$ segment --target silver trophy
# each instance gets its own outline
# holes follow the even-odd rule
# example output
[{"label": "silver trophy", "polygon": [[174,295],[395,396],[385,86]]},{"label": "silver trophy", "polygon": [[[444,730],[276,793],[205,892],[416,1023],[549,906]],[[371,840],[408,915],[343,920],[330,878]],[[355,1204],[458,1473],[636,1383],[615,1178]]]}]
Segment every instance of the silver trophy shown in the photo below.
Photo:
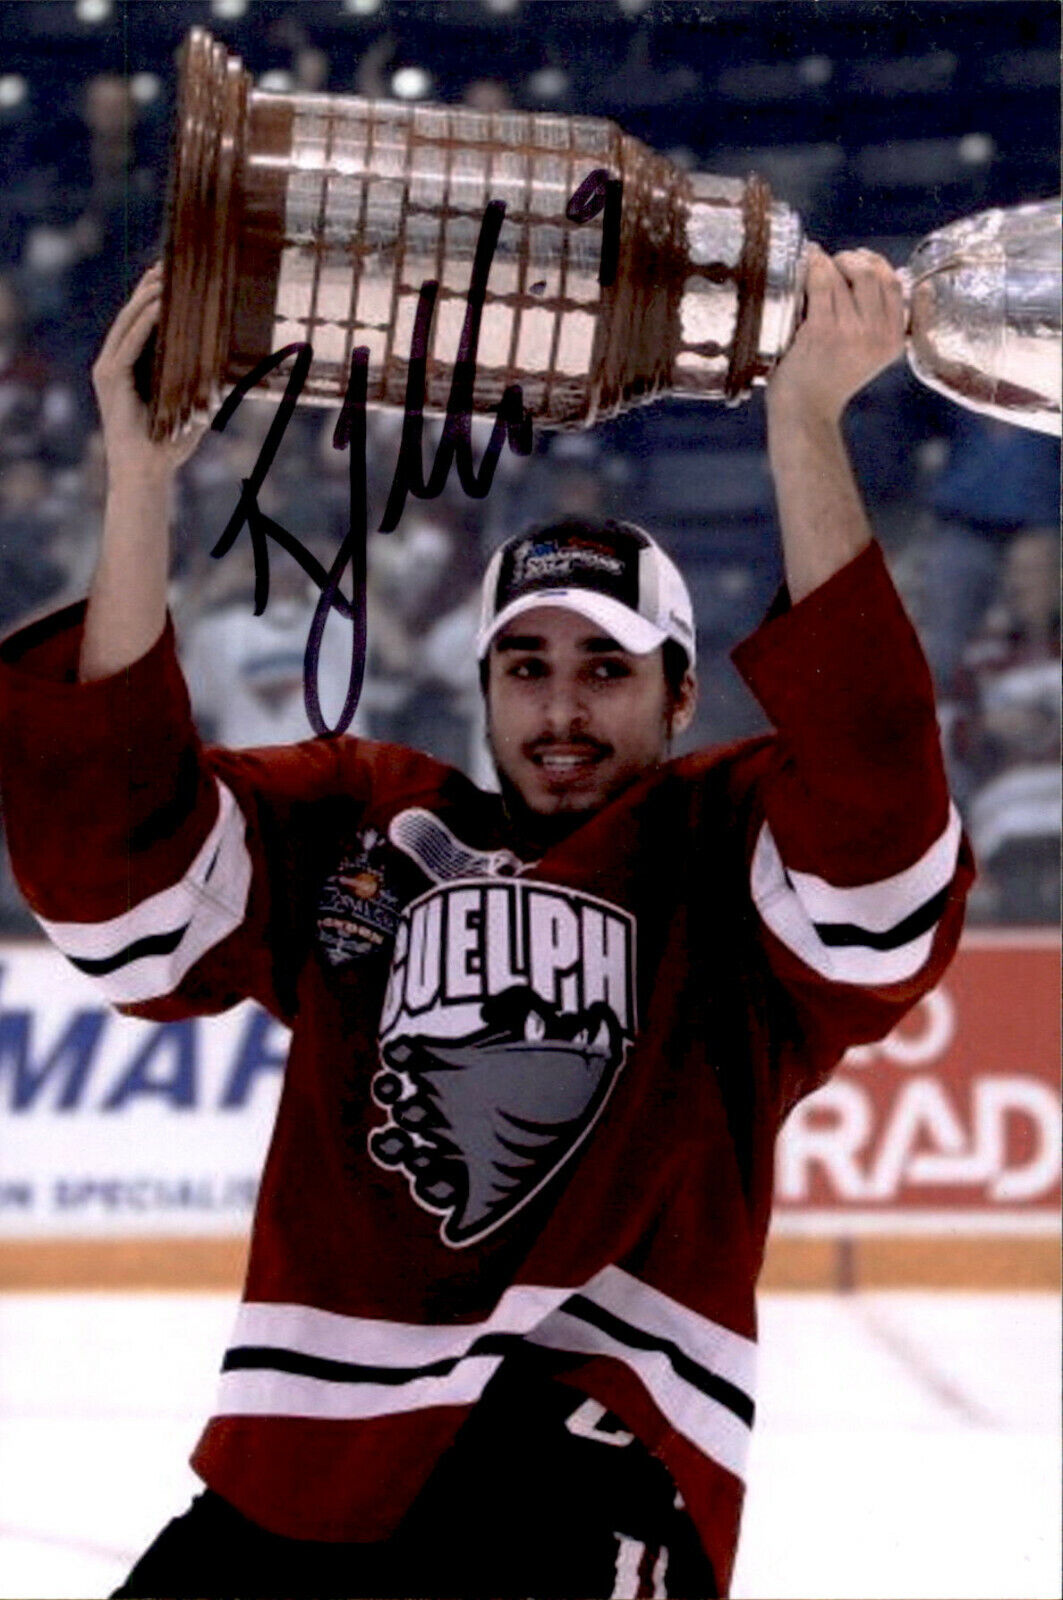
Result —
[{"label": "silver trophy", "polygon": [[1061,346],[1061,210],[1058,198],[1008,209],[989,210],[939,229],[919,244],[903,273],[909,303],[909,361],[914,372],[927,385],[970,409],[1047,433],[1060,434]]},{"label": "silver trophy", "polygon": [[[410,395],[411,353],[428,415],[446,411],[457,367],[469,369],[468,410],[492,414],[515,384],[536,424],[576,428],[667,394],[735,403],[764,381],[791,341],[802,313],[806,246],[800,218],[761,181],[684,172],[606,120],[255,91],[239,60],[195,28],[184,47],[170,188],[163,309],[153,382],[153,428],[159,438],[210,412],[233,383],[285,345],[309,342],[314,356],[300,400],[338,406],[344,397],[354,350],[368,350],[368,404],[403,408]],[[964,405],[1044,431],[1060,432],[1060,208],[1047,201],[954,223],[920,244],[908,267],[911,363],[920,378]],[[287,378],[275,367],[258,389],[279,396]]]}]

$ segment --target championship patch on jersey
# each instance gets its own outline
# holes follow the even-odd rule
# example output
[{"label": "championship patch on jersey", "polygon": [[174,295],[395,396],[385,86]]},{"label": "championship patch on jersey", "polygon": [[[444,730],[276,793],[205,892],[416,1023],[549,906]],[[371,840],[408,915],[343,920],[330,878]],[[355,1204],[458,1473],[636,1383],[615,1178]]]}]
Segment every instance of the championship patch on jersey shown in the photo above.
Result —
[{"label": "championship patch on jersey", "polygon": [[317,924],[318,938],[327,959],[334,966],[388,949],[398,928],[402,908],[400,899],[389,886],[386,877],[387,839],[382,833],[371,827],[360,833],[354,854],[345,857],[323,886],[318,905]]},{"label": "championship patch on jersey", "polygon": [[369,1154],[378,1165],[404,1175],[414,1202],[441,1217],[440,1236],[448,1246],[463,1247],[496,1230],[537,1194],[589,1135],[612,1091],[635,1033],[635,919],[611,904],[549,884],[498,880],[444,884],[407,907],[399,926],[380,1030],[381,1066],[372,1083],[373,1096],[387,1117],[369,1136]]}]

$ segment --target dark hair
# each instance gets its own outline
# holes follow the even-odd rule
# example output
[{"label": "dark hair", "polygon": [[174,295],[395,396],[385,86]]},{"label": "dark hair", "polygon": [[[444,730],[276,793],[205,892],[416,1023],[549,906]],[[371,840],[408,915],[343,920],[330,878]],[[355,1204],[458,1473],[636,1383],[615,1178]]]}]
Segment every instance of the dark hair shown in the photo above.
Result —
[{"label": "dark hair", "polygon": [[664,641],[662,648],[663,669],[667,687],[673,704],[678,702],[686,674],[690,668],[690,660],[686,649],[676,640],[669,638]]}]

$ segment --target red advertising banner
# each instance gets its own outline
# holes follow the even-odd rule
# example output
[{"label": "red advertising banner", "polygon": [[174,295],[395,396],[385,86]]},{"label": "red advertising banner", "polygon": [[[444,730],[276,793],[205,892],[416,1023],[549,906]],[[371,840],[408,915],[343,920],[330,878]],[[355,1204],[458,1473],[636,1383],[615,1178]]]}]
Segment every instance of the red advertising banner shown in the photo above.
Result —
[{"label": "red advertising banner", "polygon": [[925,998],[885,1041],[850,1051],[830,1083],[795,1109],[778,1144],[775,1234],[889,1232],[1049,1233],[1060,1224],[1060,940],[1055,932],[969,933],[942,985]]}]

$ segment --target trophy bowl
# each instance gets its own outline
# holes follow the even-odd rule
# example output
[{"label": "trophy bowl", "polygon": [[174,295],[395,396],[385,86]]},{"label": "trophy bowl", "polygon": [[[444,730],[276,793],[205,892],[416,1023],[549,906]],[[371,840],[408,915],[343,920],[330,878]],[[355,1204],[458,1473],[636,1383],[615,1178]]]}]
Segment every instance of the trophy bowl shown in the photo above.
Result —
[{"label": "trophy bowl", "polygon": [[[344,401],[355,349],[366,352],[366,404],[443,415],[452,405],[463,368],[462,410],[492,414],[517,387],[523,413],[544,427],[580,427],[667,394],[736,403],[765,381],[792,340],[803,311],[806,252],[801,220],[755,173],[744,179],[684,171],[603,119],[255,90],[242,63],[196,27],[183,44],[169,178],[163,300],[151,384],[152,436],[165,439],[212,414],[229,388],[262,367],[254,392],[276,400],[289,384],[277,352],[308,344],[313,356],[297,401],[337,407]],[[966,407],[1043,431],[1060,432],[1060,206],[1055,199],[969,217],[927,236],[902,272],[909,296],[909,360],[918,378]]]}]

